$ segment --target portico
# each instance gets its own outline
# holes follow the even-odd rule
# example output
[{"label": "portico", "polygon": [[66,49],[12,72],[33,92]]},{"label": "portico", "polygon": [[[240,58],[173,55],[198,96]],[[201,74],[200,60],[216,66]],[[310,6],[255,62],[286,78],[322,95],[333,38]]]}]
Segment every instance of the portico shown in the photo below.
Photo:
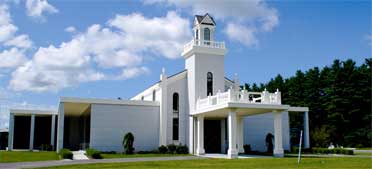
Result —
[{"label": "portico", "polygon": [[57,112],[50,110],[35,110],[15,109],[11,109],[10,114],[8,144],[8,150],[19,149],[27,149],[31,151],[35,149],[54,149],[55,143],[56,124],[56,120]]},{"label": "portico", "polygon": [[223,93],[219,92],[214,96],[209,96],[206,98],[197,100],[196,109],[194,116],[196,119],[196,126],[197,128],[196,135],[197,140],[196,145],[197,149],[196,154],[201,155],[205,153],[204,146],[204,120],[211,119],[227,119],[227,137],[228,147],[227,154],[228,158],[238,158],[238,153],[244,153],[244,123],[243,119],[247,116],[252,116],[262,114],[272,113],[274,130],[274,150],[273,155],[276,157],[284,157],[282,123],[282,113],[290,111],[308,111],[308,108],[295,107],[291,107],[288,105],[281,105],[281,94],[278,90],[274,93],[270,93],[266,90],[261,93],[259,92],[248,92],[244,90],[240,91],[236,88],[230,88],[228,91]]}]

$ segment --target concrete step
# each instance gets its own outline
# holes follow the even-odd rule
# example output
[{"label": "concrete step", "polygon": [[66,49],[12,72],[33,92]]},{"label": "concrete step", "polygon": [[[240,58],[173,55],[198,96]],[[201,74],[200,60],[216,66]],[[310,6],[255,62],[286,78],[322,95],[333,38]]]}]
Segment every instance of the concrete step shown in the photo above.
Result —
[{"label": "concrete step", "polygon": [[80,151],[75,151],[71,152],[73,153],[73,160],[89,160],[89,158],[85,155],[85,151],[83,150],[78,150]]}]

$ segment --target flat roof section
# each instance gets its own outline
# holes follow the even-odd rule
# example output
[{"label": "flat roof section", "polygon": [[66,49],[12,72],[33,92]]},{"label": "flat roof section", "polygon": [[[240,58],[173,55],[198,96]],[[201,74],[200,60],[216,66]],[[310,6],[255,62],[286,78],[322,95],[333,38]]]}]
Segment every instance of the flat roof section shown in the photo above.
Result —
[{"label": "flat roof section", "polygon": [[11,109],[9,110],[11,114],[20,115],[33,115],[31,114],[40,115],[56,115],[58,114],[56,110],[48,110],[32,109]]}]

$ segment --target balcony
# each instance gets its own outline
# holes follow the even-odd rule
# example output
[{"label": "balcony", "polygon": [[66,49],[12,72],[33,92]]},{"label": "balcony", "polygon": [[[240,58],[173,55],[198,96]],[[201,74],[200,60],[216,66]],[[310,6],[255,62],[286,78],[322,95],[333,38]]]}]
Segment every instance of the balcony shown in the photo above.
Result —
[{"label": "balcony", "polygon": [[[226,48],[225,49],[225,44],[222,40],[222,42],[213,41],[201,40],[194,39],[185,45],[183,50],[182,55],[185,56],[193,49],[198,50],[201,52],[205,52],[217,54],[225,54]],[[212,49],[214,50],[211,50]]]},{"label": "balcony", "polygon": [[216,95],[201,99],[198,99],[196,105],[196,112],[201,112],[204,110],[208,109],[229,103],[244,103],[260,105],[281,105],[281,94],[278,90],[274,93],[270,93],[266,90],[262,92],[249,92],[245,90],[240,91],[232,90],[234,89],[230,89],[226,92],[222,92],[224,93],[218,92]]}]

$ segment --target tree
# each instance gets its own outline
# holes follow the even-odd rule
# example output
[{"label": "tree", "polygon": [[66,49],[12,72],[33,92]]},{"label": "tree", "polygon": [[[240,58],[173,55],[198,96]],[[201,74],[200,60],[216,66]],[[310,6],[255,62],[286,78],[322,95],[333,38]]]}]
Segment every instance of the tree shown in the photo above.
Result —
[{"label": "tree", "polygon": [[[322,68],[315,67],[303,72],[298,70],[294,76],[284,79],[280,74],[266,83],[260,83],[259,87],[256,83],[251,84],[245,84],[246,88],[250,88],[253,91],[262,92],[266,87],[270,92],[274,92],[277,88],[281,91],[283,104],[288,104],[292,106],[305,106],[310,108],[309,115],[309,124],[311,133],[310,138],[313,146],[326,146],[331,142],[341,146],[357,146],[372,147],[372,129],[371,125],[372,119],[371,103],[372,87],[371,82],[372,76],[371,74],[372,58],[367,58],[364,63],[358,66],[353,60],[349,59],[344,61],[336,60],[330,65]],[[303,130],[303,114],[299,113],[290,113],[290,128],[291,142],[297,145],[300,131]]]},{"label": "tree", "polygon": [[134,137],[132,133],[130,132],[124,135],[126,136],[123,137],[123,141],[122,144],[125,151],[125,154],[133,154],[134,150],[133,144],[134,142]]}]

